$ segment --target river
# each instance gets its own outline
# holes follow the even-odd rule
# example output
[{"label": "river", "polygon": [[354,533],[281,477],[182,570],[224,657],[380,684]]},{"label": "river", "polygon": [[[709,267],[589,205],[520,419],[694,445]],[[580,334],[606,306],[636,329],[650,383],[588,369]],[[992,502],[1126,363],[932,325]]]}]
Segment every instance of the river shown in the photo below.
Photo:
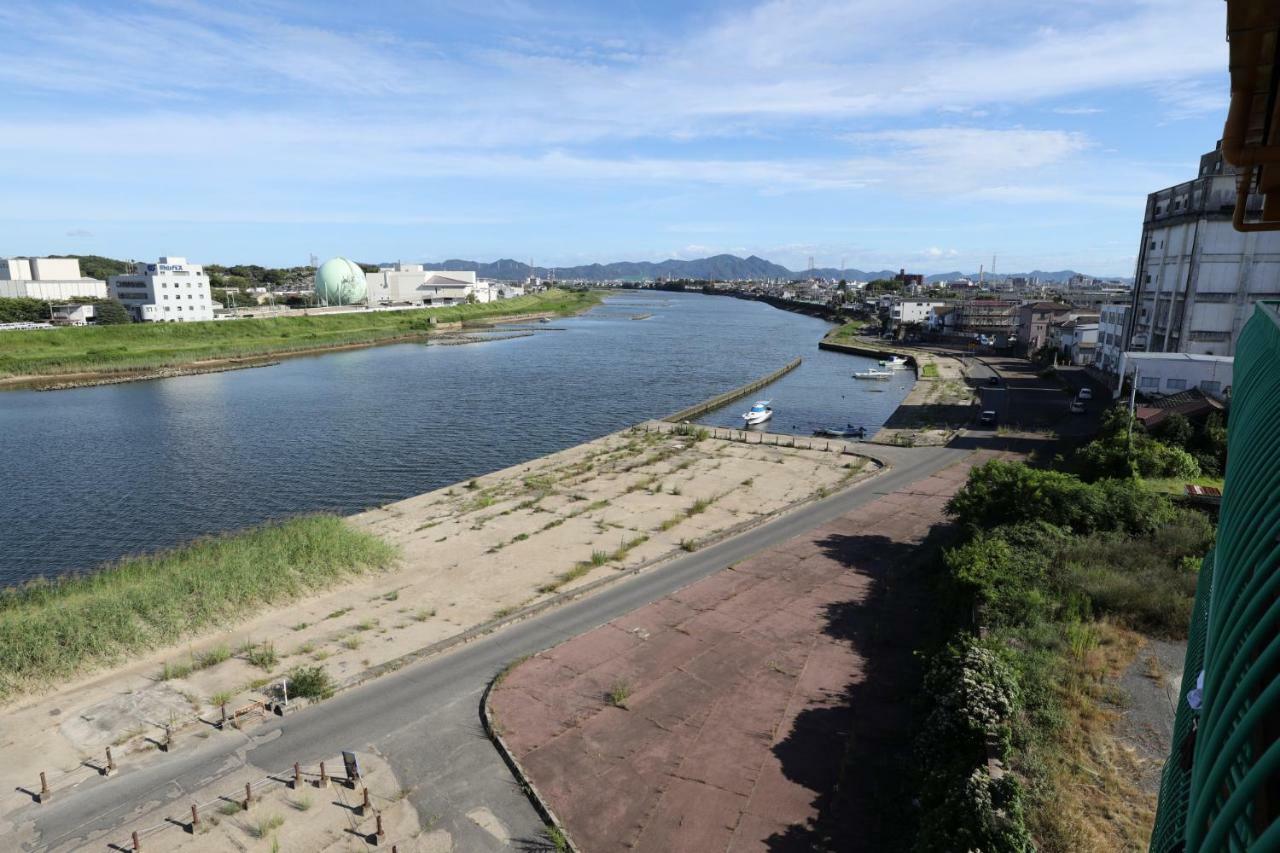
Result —
[{"label": "river", "polygon": [[[458,346],[402,344],[294,359],[270,367],[55,392],[0,391],[0,586],[71,570],[276,518],[322,509],[346,513],[404,498],[572,446],[649,418],[661,417],[772,371],[799,355],[803,366],[752,396],[771,400],[777,413],[769,429],[807,435],[815,428],[854,422],[873,430],[884,422],[910,389],[909,371],[889,383],[854,381],[850,373],[875,364],[870,360],[817,350],[828,323],[754,302],[693,294],[627,291],[581,316],[540,324],[531,336]],[[749,398],[701,418],[708,425],[739,425]]]}]

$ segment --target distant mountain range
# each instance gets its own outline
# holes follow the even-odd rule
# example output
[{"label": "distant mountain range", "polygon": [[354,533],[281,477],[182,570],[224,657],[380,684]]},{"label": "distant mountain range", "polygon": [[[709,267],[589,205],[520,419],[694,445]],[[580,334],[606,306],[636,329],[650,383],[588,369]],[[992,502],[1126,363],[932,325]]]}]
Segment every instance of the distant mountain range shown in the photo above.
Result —
[{"label": "distant mountain range", "polygon": [[[670,259],[658,262],[620,262],[554,268],[536,267],[510,259],[503,259],[490,263],[453,259],[438,263],[424,264],[425,268],[436,270],[474,270],[479,277],[504,280],[522,280],[531,276],[569,280],[604,281],[610,280],[637,281],[662,278],[675,279],[759,280],[764,279],[804,279],[811,274],[822,278],[867,281],[895,276],[898,270],[867,271],[858,269],[817,268],[811,271],[795,271],[756,256],[741,258],[728,253],[695,260]],[[998,278],[1009,276],[1034,276],[1046,283],[1063,283],[1078,273],[1072,270],[1048,271],[1035,270],[1029,273],[1001,273]],[[978,273],[963,273],[956,271],[926,276],[926,281],[935,282],[963,278],[978,279]]]}]

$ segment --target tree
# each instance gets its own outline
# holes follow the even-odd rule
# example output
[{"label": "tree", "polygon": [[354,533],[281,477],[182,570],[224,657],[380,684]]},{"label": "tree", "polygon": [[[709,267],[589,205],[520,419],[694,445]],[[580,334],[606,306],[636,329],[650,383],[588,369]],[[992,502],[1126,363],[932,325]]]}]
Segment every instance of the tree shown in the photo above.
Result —
[{"label": "tree", "polygon": [[117,325],[128,324],[132,322],[132,318],[127,309],[119,301],[111,299],[104,299],[94,301],[95,317],[95,323],[99,325]]}]

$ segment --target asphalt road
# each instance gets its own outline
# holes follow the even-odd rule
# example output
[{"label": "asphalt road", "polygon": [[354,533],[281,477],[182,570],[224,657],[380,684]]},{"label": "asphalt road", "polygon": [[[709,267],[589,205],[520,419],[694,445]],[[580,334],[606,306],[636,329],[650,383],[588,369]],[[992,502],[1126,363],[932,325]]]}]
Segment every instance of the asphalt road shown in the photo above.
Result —
[{"label": "asphalt road", "polygon": [[[450,832],[456,850],[544,849],[542,822],[482,730],[478,705],[485,686],[510,660],[545,649],[616,618],[662,596],[925,477],[967,456],[967,451],[950,448],[886,449],[895,464],[888,472],[729,539],[613,585],[593,595],[506,628],[437,657],[425,660],[310,708],[241,733],[230,729],[140,766],[126,767],[110,779],[95,777],[39,806],[32,804],[4,817],[15,824],[25,849],[106,849],[109,844],[126,847],[130,830],[185,816],[192,794],[250,765],[266,773],[284,773],[296,762],[313,765],[347,748],[377,753],[389,761],[424,823]],[[153,845],[164,850],[162,836],[157,836]]]}]

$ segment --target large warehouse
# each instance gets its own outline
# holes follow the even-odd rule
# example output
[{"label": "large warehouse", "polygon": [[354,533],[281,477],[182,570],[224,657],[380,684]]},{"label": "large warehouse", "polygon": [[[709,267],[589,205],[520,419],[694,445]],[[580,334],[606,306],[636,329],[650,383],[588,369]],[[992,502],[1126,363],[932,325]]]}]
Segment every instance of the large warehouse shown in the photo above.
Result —
[{"label": "large warehouse", "polygon": [[107,287],[104,281],[82,277],[78,260],[74,258],[11,257],[0,259],[0,298],[31,298],[52,301],[63,301],[78,298],[107,298]]}]

